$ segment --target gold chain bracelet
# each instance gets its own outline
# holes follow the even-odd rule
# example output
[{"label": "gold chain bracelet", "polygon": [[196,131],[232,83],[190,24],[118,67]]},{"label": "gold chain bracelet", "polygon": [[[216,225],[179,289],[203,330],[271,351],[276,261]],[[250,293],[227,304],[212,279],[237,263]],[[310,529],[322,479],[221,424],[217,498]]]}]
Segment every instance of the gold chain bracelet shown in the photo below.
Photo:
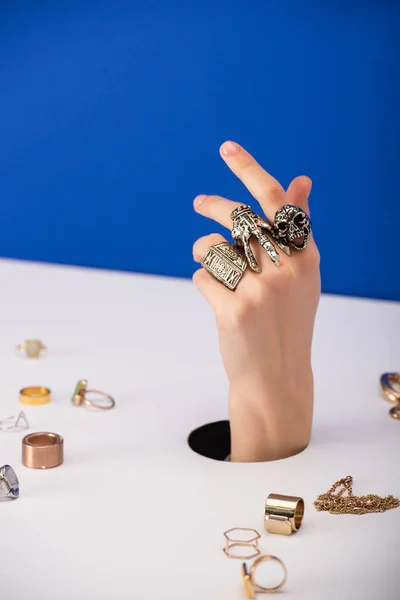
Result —
[{"label": "gold chain bracelet", "polygon": [[350,475],[336,482],[325,494],[319,495],[314,503],[315,508],[319,511],[327,511],[333,514],[361,514],[383,512],[400,506],[400,500],[391,495],[389,495],[383,498],[374,494],[369,494],[365,496],[354,496],[352,487],[353,479]]}]

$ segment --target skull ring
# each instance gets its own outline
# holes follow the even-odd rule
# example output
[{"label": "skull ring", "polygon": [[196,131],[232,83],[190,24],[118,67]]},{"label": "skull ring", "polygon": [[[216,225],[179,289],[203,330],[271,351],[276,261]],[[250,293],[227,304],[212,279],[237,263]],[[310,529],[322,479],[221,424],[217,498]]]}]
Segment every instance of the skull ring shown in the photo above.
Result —
[{"label": "skull ring", "polygon": [[251,207],[243,205],[235,209],[231,214],[232,222],[233,220],[232,236],[239,248],[243,249],[250,268],[260,274],[260,270],[250,246],[250,240],[253,235],[267,253],[272,262],[279,267],[280,261],[280,256],[272,242],[270,241],[265,232],[268,232],[274,239],[277,245],[288,254],[290,254],[290,250],[277,235],[273,236],[273,228],[263,218],[252,211]]},{"label": "skull ring", "polygon": [[279,240],[283,243],[297,250],[302,250],[306,248],[308,242],[308,238],[311,231],[311,224],[310,219],[306,213],[299,207],[292,205],[284,205],[275,213],[274,221],[273,234],[275,241]]}]

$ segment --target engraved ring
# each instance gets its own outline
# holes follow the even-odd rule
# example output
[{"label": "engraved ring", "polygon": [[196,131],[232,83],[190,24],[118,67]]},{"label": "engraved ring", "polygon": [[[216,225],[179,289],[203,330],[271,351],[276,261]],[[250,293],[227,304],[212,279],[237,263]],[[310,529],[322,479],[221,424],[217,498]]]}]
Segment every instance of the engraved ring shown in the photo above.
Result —
[{"label": "engraved ring", "polygon": [[246,258],[241,250],[229,242],[221,242],[211,246],[207,252],[204,258],[201,262],[202,266],[214,277],[226,286],[230,290],[235,290],[247,267]]},{"label": "engraved ring", "polygon": [[18,478],[13,468],[9,465],[5,465],[0,468],[0,499],[7,498],[16,499],[19,495],[19,483]]},{"label": "engraved ring", "polygon": [[[306,248],[311,230],[311,223],[307,214],[299,207],[292,205],[284,205],[275,213],[273,226],[262,217],[253,212],[250,206],[242,205],[235,209],[231,214],[233,224],[231,233],[238,247],[243,250],[250,267],[255,272],[260,273],[260,269],[250,246],[250,238],[254,236],[267,253],[271,260],[276,266],[280,266],[280,257],[275,247],[274,243],[290,257],[291,249],[300,251]],[[273,243],[268,237],[268,235],[272,238]]]}]

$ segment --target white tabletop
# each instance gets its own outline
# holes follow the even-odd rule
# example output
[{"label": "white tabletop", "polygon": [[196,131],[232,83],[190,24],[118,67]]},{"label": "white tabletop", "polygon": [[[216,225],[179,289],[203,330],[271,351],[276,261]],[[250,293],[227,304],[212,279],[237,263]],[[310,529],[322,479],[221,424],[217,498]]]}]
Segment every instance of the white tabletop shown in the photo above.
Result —
[{"label": "white tabletop", "polygon": [[[360,516],[317,513],[312,504],[318,494],[326,491],[338,478],[353,475],[355,493],[400,494],[400,422],[388,417],[389,403],[382,400],[378,383],[381,372],[400,370],[399,344],[400,304],[330,296],[322,297],[317,320],[314,350],[316,401],[313,440],[306,452],[286,460],[261,464],[232,464],[206,459],[189,450],[186,439],[192,428],[227,417],[227,386],[219,354],[213,314],[189,281],[0,260],[0,419],[19,412],[18,391],[26,385],[42,385],[52,388],[53,403],[40,407],[24,407],[32,431],[53,431],[65,437],[65,464],[49,471],[30,470],[21,464],[21,433],[0,433],[0,464],[12,464],[20,478],[20,499],[0,502],[0,597],[5,600],[129,600],[135,599],[236,600],[245,598],[240,579],[240,560],[229,560],[223,553],[223,531],[234,526],[256,527],[262,534],[261,552],[279,556],[286,564],[289,573],[284,595],[298,600],[359,599],[398,600],[400,581],[398,562],[400,509]],[[304,497],[306,505],[304,525],[298,534],[288,537],[267,534],[263,529],[263,505],[270,492]],[[70,396],[78,378],[87,378],[90,386],[114,395],[117,405],[113,411],[97,413],[71,405]],[[49,349],[47,356],[35,361],[15,355],[15,344],[33,336],[42,339]]]}]

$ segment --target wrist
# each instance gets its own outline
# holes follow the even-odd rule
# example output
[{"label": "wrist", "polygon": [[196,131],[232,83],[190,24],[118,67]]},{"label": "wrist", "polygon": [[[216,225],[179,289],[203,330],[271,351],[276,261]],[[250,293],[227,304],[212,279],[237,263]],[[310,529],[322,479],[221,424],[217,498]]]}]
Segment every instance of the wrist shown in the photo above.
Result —
[{"label": "wrist", "polygon": [[282,373],[277,373],[268,377],[249,376],[231,385],[229,395],[229,407],[231,430],[231,460],[239,462],[251,462],[276,460],[289,457],[304,450],[309,442],[311,434],[313,406],[313,377],[311,364]]}]

